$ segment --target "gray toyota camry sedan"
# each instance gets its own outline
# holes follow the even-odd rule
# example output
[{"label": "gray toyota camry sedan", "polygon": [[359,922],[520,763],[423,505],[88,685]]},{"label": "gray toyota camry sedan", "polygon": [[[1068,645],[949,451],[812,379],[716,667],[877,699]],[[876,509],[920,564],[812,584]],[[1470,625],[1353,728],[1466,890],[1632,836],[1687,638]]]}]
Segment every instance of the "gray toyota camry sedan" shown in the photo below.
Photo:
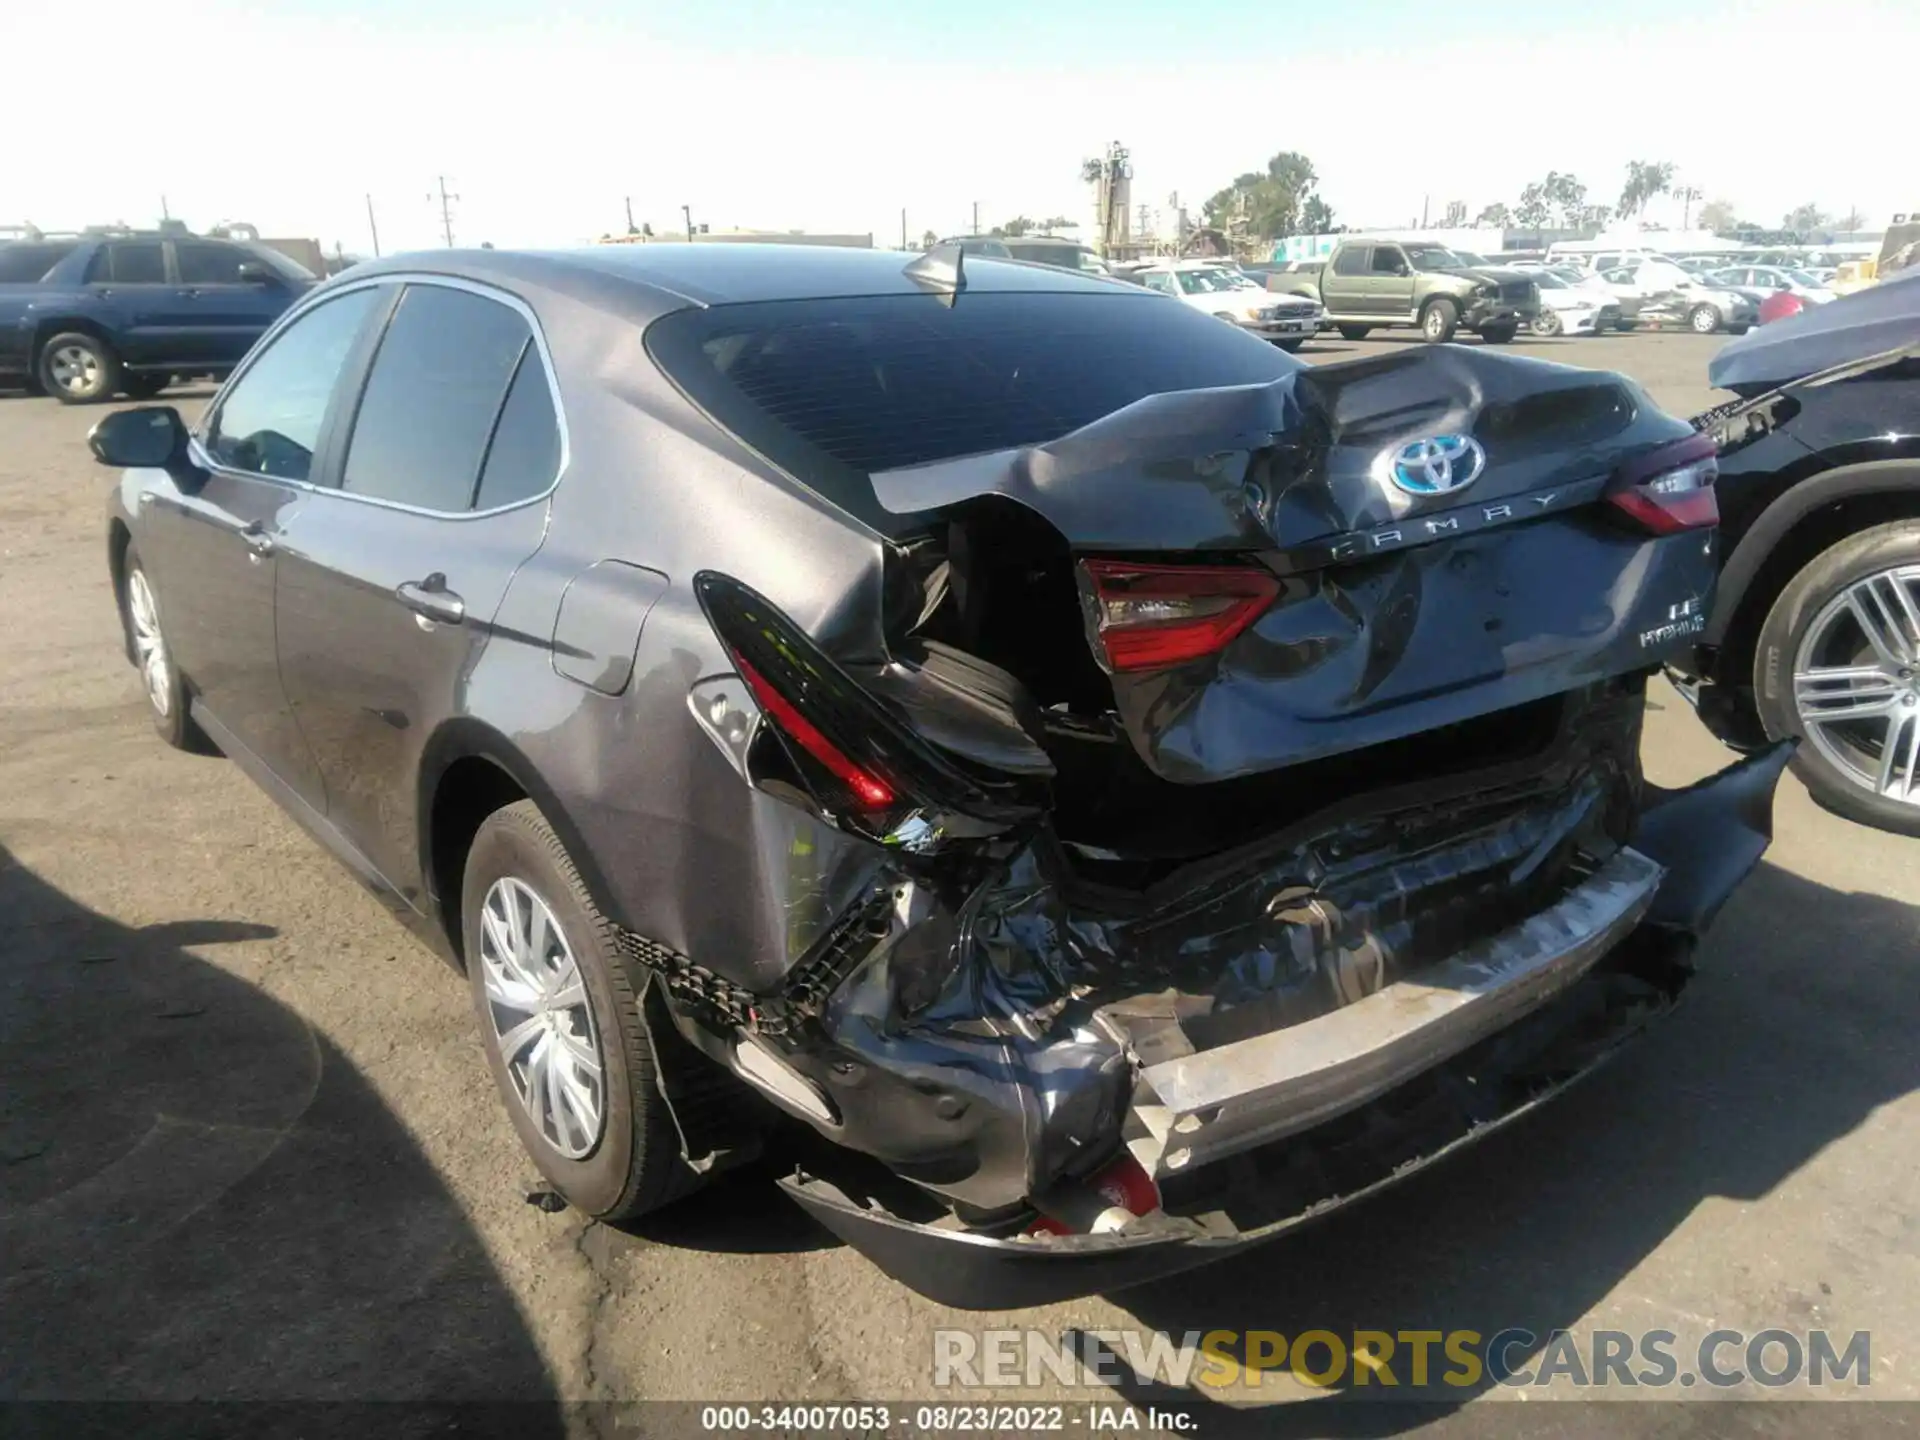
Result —
[{"label": "gray toyota camry sedan", "polygon": [[146,702],[165,741],[228,755],[469,980],[481,1043],[520,1138],[557,1191],[592,1217],[633,1217],[811,1126],[786,1192],[900,1280],[949,1303],[993,1308],[1115,1287],[1230,1253],[1376,1188],[1541,1103],[1672,1006],[1692,971],[1693,941],[1766,848],[1779,747],[1680,793],[1646,785],[1637,759],[1645,679],[1700,630],[1714,587],[1715,449],[1624,378],[1473,348],[1430,346],[1309,370],[1258,337],[1132,285],[975,255],[659,244],[555,253],[445,252],[366,264],[310,293],[261,340],[191,429],[168,407],[121,410],[94,429],[94,453],[114,468],[105,557]]}]

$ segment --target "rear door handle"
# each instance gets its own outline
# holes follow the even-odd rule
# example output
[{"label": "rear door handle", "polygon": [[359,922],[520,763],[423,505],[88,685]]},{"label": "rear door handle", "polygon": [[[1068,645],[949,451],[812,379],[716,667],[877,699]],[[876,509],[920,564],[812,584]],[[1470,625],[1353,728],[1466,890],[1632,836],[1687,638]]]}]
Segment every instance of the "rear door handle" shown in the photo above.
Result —
[{"label": "rear door handle", "polygon": [[420,581],[403,583],[396,587],[395,597],[424,621],[453,625],[464,623],[465,605],[462,597],[448,589],[445,574],[434,572]]}]

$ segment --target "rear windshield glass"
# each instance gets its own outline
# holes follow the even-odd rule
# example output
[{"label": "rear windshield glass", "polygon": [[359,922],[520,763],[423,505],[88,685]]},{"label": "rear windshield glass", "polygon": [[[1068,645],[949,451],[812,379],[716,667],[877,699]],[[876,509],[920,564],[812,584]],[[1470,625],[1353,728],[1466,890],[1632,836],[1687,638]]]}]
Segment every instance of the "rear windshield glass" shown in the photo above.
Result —
[{"label": "rear windshield glass", "polygon": [[34,283],[40,280],[73,250],[74,244],[15,242],[0,245],[0,283]]},{"label": "rear windshield glass", "polygon": [[962,455],[1049,441],[1153,393],[1271,381],[1301,365],[1275,347],[1199,311],[1150,294],[1117,290],[1112,293],[963,293],[952,307],[933,296],[860,297],[731,305],[673,313],[650,327],[647,342],[658,363],[714,420],[842,507],[887,530],[865,474]]}]

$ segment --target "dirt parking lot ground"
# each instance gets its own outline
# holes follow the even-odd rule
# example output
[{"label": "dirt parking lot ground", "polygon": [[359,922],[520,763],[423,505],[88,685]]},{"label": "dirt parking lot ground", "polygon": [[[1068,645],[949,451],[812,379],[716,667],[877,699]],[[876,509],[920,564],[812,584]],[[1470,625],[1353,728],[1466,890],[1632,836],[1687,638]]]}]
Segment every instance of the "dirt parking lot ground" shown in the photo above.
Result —
[{"label": "dirt parking lot ground", "polygon": [[[82,445],[99,412],[0,396],[0,1398],[769,1399],[817,1401],[931,1398],[932,1333],[938,1326],[1190,1330],[1674,1330],[1685,1346],[1714,1328],[1871,1331],[1872,1397],[1920,1399],[1920,842],[1883,838],[1825,815],[1791,779],[1781,789],[1773,854],[1719,922],[1689,1006],[1590,1083],[1475,1150],[1248,1258],[1144,1289],[1002,1318],[949,1313],[909,1293],[813,1228],[752,1173],[625,1234],[527,1204],[534,1179],[486,1076],[461,981],[420,948],[228,763],[170,752],[151,735],[134,673],[121,659],[104,565],[101,497],[109,480]],[[1473,1405],[1388,1413],[1274,1377],[1256,1391],[1187,1396],[1207,1434],[1382,1434],[1418,1422],[1475,1435],[1520,1391],[1479,1385]],[[1516,352],[1624,369],[1682,415],[1704,408],[1711,337],[1638,335],[1517,344]],[[1647,735],[1649,772],[1669,785],[1726,763],[1686,708],[1662,687]],[[1707,1409],[1608,1408],[1607,1428],[1668,1435],[1708,1428]],[[1742,1427],[1800,1431],[1813,1420],[1797,1409],[1739,1413]],[[1888,1429],[1894,1412],[1848,1407],[1820,1428]],[[1385,348],[1334,341],[1305,358],[1336,360]],[[206,389],[167,397],[197,413]]]}]

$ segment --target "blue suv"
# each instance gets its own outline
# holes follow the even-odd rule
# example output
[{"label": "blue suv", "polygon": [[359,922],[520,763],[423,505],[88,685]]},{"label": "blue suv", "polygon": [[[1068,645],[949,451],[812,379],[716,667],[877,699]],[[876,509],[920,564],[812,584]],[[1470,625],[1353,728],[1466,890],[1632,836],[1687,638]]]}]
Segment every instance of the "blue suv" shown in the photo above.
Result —
[{"label": "blue suv", "polygon": [[274,321],[316,281],[303,267],[265,245],[165,231],[91,231],[75,236],[42,236],[0,244],[0,385],[24,383],[69,404],[100,402],[119,394],[148,399],[176,376],[225,375]]}]

